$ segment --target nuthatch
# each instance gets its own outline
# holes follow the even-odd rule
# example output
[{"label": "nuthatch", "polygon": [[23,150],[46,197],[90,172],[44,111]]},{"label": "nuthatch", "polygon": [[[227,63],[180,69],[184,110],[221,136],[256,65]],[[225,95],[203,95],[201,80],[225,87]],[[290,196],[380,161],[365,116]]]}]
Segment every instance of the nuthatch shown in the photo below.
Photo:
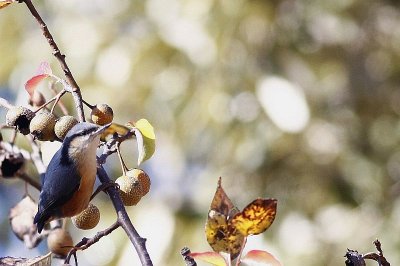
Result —
[{"label": "nuthatch", "polygon": [[96,162],[96,152],[100,139],[100,135],[110,124],[100,127],[94,124],[83,122],[76,125],[71,129],[65,137],[61,147],[54,155],[49,164],[42,183],[42,188],[39,200],[38,211],[34,219],[34,223],[37,224],[39,234],[46,223],[56,218],[69,217],[75,216],[84,210],[88,205],[92,194],[96,176],[97,163]]}]

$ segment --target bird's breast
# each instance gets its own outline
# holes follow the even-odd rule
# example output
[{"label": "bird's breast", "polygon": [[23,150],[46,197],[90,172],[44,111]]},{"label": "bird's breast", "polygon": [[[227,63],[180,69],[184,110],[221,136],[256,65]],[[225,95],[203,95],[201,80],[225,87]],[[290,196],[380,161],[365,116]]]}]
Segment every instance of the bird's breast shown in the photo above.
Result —
[{"label": "bird's breast", "polygon": [[95,155],[88,158],[83,159],[79,162],[77,162],[77,169],[81,178],[80,185],[77,191],[73,194],[72,198],[63,205],[62,209],[62,213],[64,217],[71,217],[76,215],[86,209],[89,203],[92,194],[96,176],[96,159]]}]

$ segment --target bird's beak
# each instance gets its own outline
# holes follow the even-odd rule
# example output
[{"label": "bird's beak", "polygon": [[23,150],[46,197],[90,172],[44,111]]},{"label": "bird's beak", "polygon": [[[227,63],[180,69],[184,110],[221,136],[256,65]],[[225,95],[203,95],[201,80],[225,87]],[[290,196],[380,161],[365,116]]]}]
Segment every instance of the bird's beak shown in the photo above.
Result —
[{"label": "bird's beak", "polygon": [[92,133],[94,137],[95,136],[96,136],[104,132],[112,123],[108,123],[110,124],[107,124],[98,128],[97,130]]}]

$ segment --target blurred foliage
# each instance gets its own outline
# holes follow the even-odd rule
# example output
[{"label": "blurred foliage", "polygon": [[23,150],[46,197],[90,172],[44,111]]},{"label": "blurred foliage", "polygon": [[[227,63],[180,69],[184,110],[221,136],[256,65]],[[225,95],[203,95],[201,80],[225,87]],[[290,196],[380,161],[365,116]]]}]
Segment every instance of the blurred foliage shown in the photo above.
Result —
[{"label": "blurred foliage", "polygon": [[[138,206],[128,209],[139,232],[148,239],[148,247],[156,265],[182,265],[179,249],[187,244],[193,251],[209,251],[204,234],[204,224],[219,175],[223,177],[224,187],[239,208],[257,197],[273,197],[278,199],[277,217],[272,227],[264,234],[248,244],[248,248],[265,249],[277,256],[285,265],[343,265],[346,248],[368,251],[374,238],[380,238],[387,259],[394,265],[400,264],[398,249],[400,242],[395,235],[400,235],[400,124],[398,119],[400,114],[400,6],[398,1],[348,0],[327,1],[263,0],[174,0],[120,1],[37,0],[36,4],[57,41],[82,89],[84,98],[91,103],[107,103],[113,107],[117,122],[123,123],[145,117],[154,125],[157,136],[157,149],[154,157],[143,165],[150,175],[153,183],[150,194]],[[0,96],[25,104],[27,99],[22,86],[42,61],[49,61],[55,73],[61,72],[34,20],[23,5],[14,4],[0,11]],[[127,265],[136,255],[121,231],[78,255],[85,265]],[[9,208],[22,196],[23,187],[20,182],[1,180],[0,193],[1,200],[0,217],[5,218]],[[9,227],[6,220],[0,220],[0,255],[21,256],[29,254],[13,235],[8,235]],[[134,145],[121,147],[135,167]],[[104,196],[100,209],[112,213],[110,205]],[[82,233],[72,229],[76,241],[84,234],[94,234],[96,230]],[[100,226],[109,225],[114,217],[103,216]],[[116,160],[109,165],[115,169],[115,178],[121,174]],[[41,247],[40,253],[45,254],[45,247]]]}]

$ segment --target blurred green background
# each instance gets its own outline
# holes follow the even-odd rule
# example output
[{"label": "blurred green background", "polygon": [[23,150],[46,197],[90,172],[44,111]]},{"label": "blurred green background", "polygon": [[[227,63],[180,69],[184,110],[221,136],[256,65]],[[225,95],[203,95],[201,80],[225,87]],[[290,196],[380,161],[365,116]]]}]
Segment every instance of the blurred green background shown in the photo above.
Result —
[{"label": "blurred green background", "polygon": [[[189,246],[192,251],[210,251],[204,235],[204,224],[219,176],[223,177],[223,186],[235,204],[241,209],[257,197],[273,197],[279,199],[277,217],[270,229],[260,236],[250,237],[247,249],[266,249],[276,256],[286,265],[344,265],[344,255],[348,247],[364,253],[375,250],[371,241],[380,238],[387,259],[394,265],[400,265],[400,122],[400,5],[398,1],[348,0],[325,1],[321,0],[286,1],[266,0],[131,0],[105,1],[52,0],[48,1],[34,1],[53,34],[82,90],[83,96],[89,103],[107,103],[113,107],[117,123],[146,118],[154,125],[157,137],[156,155],[142,166],[152,178],[151,192],[135,207],[127,208],[140,234],[148,239],[147,244],[155,265],[183,265],[179,252],[183,246]],[[25,105],[27,96],[23,86],[42,61],[48,61],[57,75],[62,73],[35,21],[23,4],[14,4],[0,11],[0,95],[12,102]],[[0,184],[0,256],[35,256],[47,252],[45,243],[35,250],[27,250],[10,231],[7,217],[9,208],[16,204],[23,193],[22,181],[1,179]],[[137,256],[124,234],[119,230],[84,252],[78,252],[80,265],[138,265]],[[111,224],[115,218],[111,204],[103,194],[95,202],[100,208],[103,217],[100,225],[87,233],[70,226],[74,241],[89,236]],[[129,166],[136,167],[135,141],[123,143],[122,148]],[[122,174],[114,155],[108,163],[109,174],[115,178]],[[70,96],[62,100],[74,110]],[[43,84],[41,91],[50,98],[49,90]]]}]

